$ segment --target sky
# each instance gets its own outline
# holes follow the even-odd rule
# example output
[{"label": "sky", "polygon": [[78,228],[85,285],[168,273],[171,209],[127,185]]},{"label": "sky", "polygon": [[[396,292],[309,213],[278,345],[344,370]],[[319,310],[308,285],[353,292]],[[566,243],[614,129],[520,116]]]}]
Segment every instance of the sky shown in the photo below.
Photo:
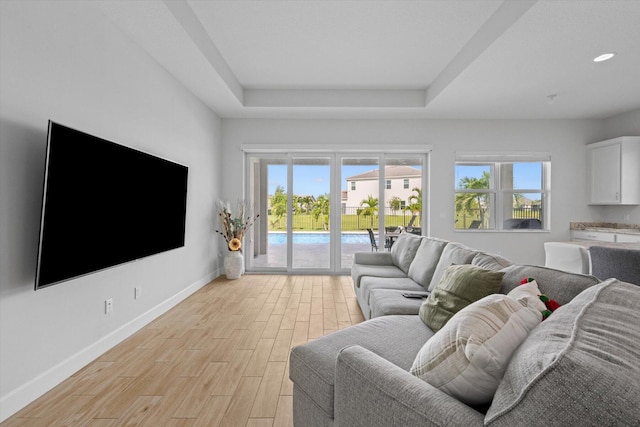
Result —
[{"label": "sky", "polygon": [[[293,190],[296,195],[312,195],[316,198],[320,195],[330,192],[330,167],[326,165],[294,165]],[[514,188],[529,189],[541,189],[542,175],[541,163],[514,163]],[[268,173],[269,177],[269,194],[273,194],[278,184],[286,190],[287,182],[286,165],[269,165]],[[341,190],[347,190],[347,184],[344,178],[378,169],[377,165],[342,166]],[[489,166],[457,166],[455,176],[456,186],[462,177],[479,178],[483,171],[489,171]]]},{"label": "sky", "polygon": [[[514,163],[513,171],[514,183],[514,188],[519,189],[542,189],[542,167],[540,162],[528,163],[522,163]],[[456,166],[455,181],[457,186],[461,178],[466,177],[477,178],[481,177],[484,171],[489,172],[491,168],[487,165],[461,165]]]},{"label": "sky", "polygon": [[[329,165],[323,165],[319,166],[311,165],[294,165],[293,172],[293,193],[297,195],[312,195],[317,198],[318,196],[326,193],[330,193],[330,169]],[[273,194],[278,185],[282,186],[286,192],[287,182],[287,165],[269,165],[268,170],[269,179],[268,184],[268,193]],[[375,165],[342,166],[341,190],[347,190],[347,184],[344,178],[373,170],[379,168]]]},{"label": "sky", "polygon": [[[539,162],[523,163],[514,163],[513,171],[514,189],[542,190],[542,164]],[[477,178],[481,177],[484,171],[489,172],[491,168],[487,165],[457,165],[455,172],[455,182],[457,187],[463,177]],[[522,195],[531,200],[536,200],[540,199],[540,193],[526,193]]]}]

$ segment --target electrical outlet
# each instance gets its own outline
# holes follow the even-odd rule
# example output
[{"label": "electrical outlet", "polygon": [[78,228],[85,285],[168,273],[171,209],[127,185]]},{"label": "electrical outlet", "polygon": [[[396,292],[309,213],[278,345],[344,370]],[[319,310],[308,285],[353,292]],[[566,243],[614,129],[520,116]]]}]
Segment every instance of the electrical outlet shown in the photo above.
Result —
[{"label": "electrical outlet", "polygon": [[110,298],[106,300],[105,301],[105,314],[108,314],[112,312],[113,310],[113,300],[114,299]]},{"label": "electrical outlet", "polygon": [[135,287],[134,290],[134,299],[136,299],[140,298],[141,294],[141,287]]}]

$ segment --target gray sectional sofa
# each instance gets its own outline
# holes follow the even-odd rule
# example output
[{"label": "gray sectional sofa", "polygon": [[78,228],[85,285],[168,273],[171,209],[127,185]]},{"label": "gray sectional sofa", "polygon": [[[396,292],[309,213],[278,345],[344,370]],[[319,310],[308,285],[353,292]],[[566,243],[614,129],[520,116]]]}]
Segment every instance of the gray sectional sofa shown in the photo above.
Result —
[{"label": "gray sectional sofa", "polygon": [[398,237],[390,252],[366,252],[356,253],[351,273],[358,302],[366,319],[389,314],[418,314],[420,300],[403,298],[402,293],[406,292],[428,294],[439,282],[448,266],[455,264],[470,264],[497,271],[513,264],[509,261],[498,255],[472,249],[459,243],[433,238],[404,233]]},{"label": "gray sectional sofa", "polygon": [[[640,287],[613,279],[603,282],[592,276],[575,274],[536,266],[514,265],[502,258],[438,239],[407,236],[397,240],[395,252],[358,254],[352,271],[357,298],[368,320],[359,324],[333,333],[292,349],[290,357],[290,377],[294,384],[294,425],[299,426],[503,426],[640,425]],[[563,306],[532,330],[513,355],[491,403],[482,407],[469,406],[409,373],[418,352],[434,334],[417,315],[421,301],[402,298],[402,290],[429,293],[448,264],[473,263],[503,271],[500,293],[507,293],[518,285],[523,277],[535,277],[541,292],[551,296]]]}]

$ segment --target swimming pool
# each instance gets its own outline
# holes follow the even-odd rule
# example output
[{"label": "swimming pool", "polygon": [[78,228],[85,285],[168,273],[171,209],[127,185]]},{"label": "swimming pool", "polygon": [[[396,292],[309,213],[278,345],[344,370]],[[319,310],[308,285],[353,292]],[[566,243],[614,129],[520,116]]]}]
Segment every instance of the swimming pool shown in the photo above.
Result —
[{"label": "swimming pool", "polygon": [[[330,236],[329,233],[302,233],[294,232],[292,238],[294,244],[328,244],[330,240]],[[341,236],[341,244],[369,244],[370,242],[368,234],[364,233],[363,234],[355,233],[343,233]],[[268,232],[268,244],[286,244],[286,233],[278,232]]]}]

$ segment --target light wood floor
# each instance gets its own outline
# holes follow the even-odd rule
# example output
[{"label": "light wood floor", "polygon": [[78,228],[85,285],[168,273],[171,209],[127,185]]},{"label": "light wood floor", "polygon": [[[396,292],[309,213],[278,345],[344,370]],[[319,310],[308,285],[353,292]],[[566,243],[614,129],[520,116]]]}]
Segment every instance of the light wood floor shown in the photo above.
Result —
[{"label": "light wood floor", "polygon": [[363,317],[355,299],[350,276],[312,276],[246,275],[235,281],[218,278],[4,422],[2,426],[112,426],[135,425],[162,426],[236,426],[259,427],[292,426],[292,384],[288,378],[288,357],[290,348],[336,330],[361,322]]}]

